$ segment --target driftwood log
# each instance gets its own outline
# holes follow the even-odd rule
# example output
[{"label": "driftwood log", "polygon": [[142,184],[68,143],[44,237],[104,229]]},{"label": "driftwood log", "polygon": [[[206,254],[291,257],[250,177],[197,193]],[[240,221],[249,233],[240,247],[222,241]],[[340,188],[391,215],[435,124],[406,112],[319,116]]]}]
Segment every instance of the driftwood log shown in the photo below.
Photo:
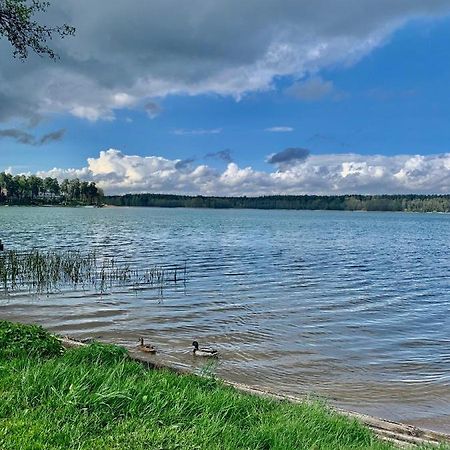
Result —
[{"label": "driftwood log", "polygon": [[[386,420],[355,412],[349,411],[339,408],[333,407],[333,410],[339,413],[361,422],[373,431],[380,438],[391,442],[400,447],[413,447],[421,445],[429,445],[450,444],[450,435],[423,429],[414,426]],[[243,384],[222,380],[224,384],[233,387],[239,391],[271,399],[289,401],[293,403],[302,403],[310,401],[307,397],[299,397],[275,393],[259,389]],[[189,370],[167,365],[154,363],[135,351],[129,349],[129,354],[130,358],[144,365],[150,369],[160,370],[165,369],[181,374],[193,374]],[[83,347],[88,344],[71,338],[58,336],[64,347],[69,348]]]}]

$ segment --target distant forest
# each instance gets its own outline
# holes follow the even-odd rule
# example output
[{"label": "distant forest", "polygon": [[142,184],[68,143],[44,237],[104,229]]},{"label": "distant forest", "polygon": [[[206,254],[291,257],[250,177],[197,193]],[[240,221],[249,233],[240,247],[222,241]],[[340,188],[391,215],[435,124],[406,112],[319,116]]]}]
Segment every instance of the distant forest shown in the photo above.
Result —
[{"label": "distant forest", "polygon": [[13,176],[4,172],[0,172],[0,204],[19,205],[40,205],[44,204],[61,205],[98,205],[102,204],[103,194],[102,190],[98,188],[94,182],[81,181],[78,179],[66,179],[59,183],[57,179],[49,177],[43,178],[33,175],[28,176],[24,175],[19,175]]},{"label": "distant forest", "polygon": [[210,208],[222,209],[229,208],[260,209],[320,210],[380,211],[436,212],[450,212],[450,195],[354,195],[332,196],[300,195],[301,196],[287,195],[266,196],[258,197],[214,197],[155,194],[128,194],[121,196],[105,196],[104,201],[107,205],[124,206],[163,207]]},{"label": "distant forest", "polygon": [[84,205],[100,205],[155,207],[173,207],[227,209],[231,208],[248,209],[329,210],[370,211],[443,212],[450,212],[450,195],[352,195],[330,196],[306,195],[281,195],[254,197],[219,197],[158,194],[147,193],[139,194],[129,194],[118,196],[104,196],[103,191],[93,182],[81,181],[77,179],[65,179],[60,183],[56,178],[20,175],[13,176],[4,172],[0,172],[0,204],[19,205],[65,205],[69,206]]}]

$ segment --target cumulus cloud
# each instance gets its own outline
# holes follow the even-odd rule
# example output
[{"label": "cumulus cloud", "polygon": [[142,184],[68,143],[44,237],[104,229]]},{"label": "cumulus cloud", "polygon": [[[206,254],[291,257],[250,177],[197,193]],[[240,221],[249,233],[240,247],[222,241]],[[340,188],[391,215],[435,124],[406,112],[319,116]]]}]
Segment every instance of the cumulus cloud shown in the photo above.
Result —
[{"label": "cumulus cloud", "polygon": [[63,138],[66,130],[62,129],[46,134],[39,138],[28,132],[18,129],[6,129],[0,130],[0,138],[10,138],[21,144],[36,146],[44,145],[48,143],[59,141]]},{"label": "cumulus cloud", "polygon": [[195,161],[195,159],[193,158],[187,158],[189,159],[179,160],[175,163],[175,167],[177,170],[181,170],[190,168]]},{"label": "cumulus cloud", "polygon": [[34,143],[35,139],[33,135],[29,133],[22,130],[16,129],[3,129],[5,130],[0,130],[0,138],[10,138],[14,140],[19,143],[28,145]]},{"label": "cumulus cloud", "polygon": [[273,126],[275,127],[270,127],[265,129],[265,131],[279,133],[290,132],[294,131],[294,128],[289,126]]},{"label": "cumulus cloud", "polygon": [[278,169],[271,172],[258,171],[250,167],[242,168],[231,161],[223,172],[204,165],[182,164],[182,160],[172,160],[158,156],[140,156],[126,155],[118,150],[111,149],[106,151],[101,151],[98,157],[88,159],[86,167],[75,169],[60,169],[56,168],[46,172],[40,172],[39,176],[50,176],[59,178],[76,177],[91,181],[95,181],[109,194],[135,192],[141,192],[218,195],[322,194],[349,194],[353,193],[370,194],[401,193],[448,193],[450,189],[450,153],[426,156],[418,155],[403,155],[393,156],[346,154],[310,155],[307,159],[301,160],[291,159],[289,166],[282,170]]},{"label": "cumulus cloud", "polygon": [[65,129],[62,129],[46,134],[39,139],[39,145],[43,145],[47,143],[61,141],[64,136],[66,131]]},{"label": "cumulus cloud", "polygon": [[266,161],[270,164],[274,164],[283,169],[293,164],[297,164],[304,161],[308,158],[310,154],[309,150],[302,148],[289,148],[273,154],[268,157]]},{"label": "cumulus cloud", "polygon": [[227,163],[231,163],[234,161],[233,160],[230,149],[226,149],[216,152],[212,152],[205,155],[205,158],[208,159],[208,158],[217,159],[221,160]]},{"label": "cumulus cloud", "polygon": [[[38,116],[50,113],[68,113],[87,120],[114,119],[116,109],[139,108],[148,101],[179,93],[190,95],[212,93],[240,98],[248,92],[271,89],[277,76],[288,76],[299,79],[329,66],[351,64],[370,52],[407,21],[415,18],[440,16],[449,12],[450,0],[360,0],[356,2],[352,0],[320,0],[313,2],[305,0],[216,0],[212,3],[201,0],[114,0],[105,9],[104,0],[67,0],[53,3],[46,16],[47,23],[70,23],[77,28],[76,37],[62,41],[56,40],[51,44],[62,58],[56,65],[35,56],[23,63],[10,57],[3,58],[0,70],[0,120]],[[8,42],[0,40],[0,55],[11,54]],[[321,89],[330,89],[326,83]]]}]

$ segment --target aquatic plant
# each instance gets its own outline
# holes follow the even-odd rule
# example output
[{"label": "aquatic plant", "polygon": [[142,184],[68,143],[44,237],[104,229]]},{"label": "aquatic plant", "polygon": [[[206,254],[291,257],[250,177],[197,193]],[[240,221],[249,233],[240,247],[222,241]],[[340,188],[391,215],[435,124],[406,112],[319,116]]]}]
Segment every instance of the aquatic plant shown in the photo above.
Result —
[{"label": "aquatic plant", "polygon": [[44,251],[34,250],[30,252],[20,252],[11,250],[0,254],[0,284],[2,292],[7,293],[18,290],[27,290],[31,293],[51,293],[66,288],[94,289],[95,291],[104,292],[118,286],[128,286],[136,288],[149,287],[156,288],[161,292],[166,285],[186,281],[186,266],[161,266],[155,265],[142,270],[133,268],[128,264],[121,264],[113,257],[100,257],[94,252],[84,253],[72,250],[62,251]]}]

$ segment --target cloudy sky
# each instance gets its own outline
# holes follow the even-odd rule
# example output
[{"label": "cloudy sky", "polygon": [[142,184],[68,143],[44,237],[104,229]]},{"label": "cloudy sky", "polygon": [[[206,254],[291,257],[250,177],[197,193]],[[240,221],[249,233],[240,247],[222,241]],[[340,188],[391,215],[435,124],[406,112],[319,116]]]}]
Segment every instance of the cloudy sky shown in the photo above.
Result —
[{"label": "cloudy sky", "polygon": [[0,39],[0,170],[22,173],[52,174],[59,177],[74,176],[97,181],[108,193],[151,192],[234,195],[251,195],[277,193],[450,193],[450,0],[239,0],[116,0],[105,7],[104,0],[56,0],[45,17],[47,24],[67,22],[76,27],[76,37],[51,43],[61,57],[56,63],[33,55],[25,62],[13,59],[8,43]]}]

